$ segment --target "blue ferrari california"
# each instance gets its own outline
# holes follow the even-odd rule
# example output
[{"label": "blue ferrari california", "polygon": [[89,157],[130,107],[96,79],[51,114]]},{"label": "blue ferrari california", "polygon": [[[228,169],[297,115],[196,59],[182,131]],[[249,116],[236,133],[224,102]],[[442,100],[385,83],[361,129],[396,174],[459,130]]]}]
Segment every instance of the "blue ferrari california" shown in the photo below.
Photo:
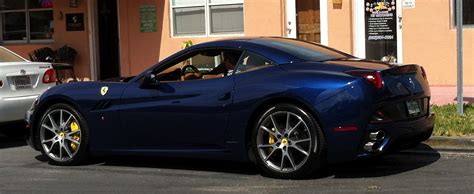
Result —
[{"label": "blue ferrari california", "polygon": [[419,65],[392,65],[377,61],[364,60],[321,45],[292,39],[267,37],[263,38],[243,38],[215,41],[196,45],[170,56],[137,76],[99,82],[72,83],[53,87],[38,98],[25,117],[30,127],[28,142],[35,149],[42,152],[54,165],[77,165],[86,160],[88,156],[118,154],[217,159],[254,162],[265,175],[280,178],[300,178],[311,174],[329,162],[339,162],[374,156],[419,143],[430,137],[434,126],[434,116],[429,110],[430,92],[425,72]]}]

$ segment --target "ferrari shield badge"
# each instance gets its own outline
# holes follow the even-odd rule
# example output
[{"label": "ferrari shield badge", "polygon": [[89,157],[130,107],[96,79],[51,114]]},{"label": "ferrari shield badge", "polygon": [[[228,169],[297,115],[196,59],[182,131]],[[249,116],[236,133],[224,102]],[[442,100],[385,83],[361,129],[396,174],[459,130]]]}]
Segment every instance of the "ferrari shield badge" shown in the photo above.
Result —
[{"label": "ferrari shield badge", "polygon": [[100,91],[102,96],[105,96],[106,95],[108,91],[108,87],[107,86],[103,86]]}]

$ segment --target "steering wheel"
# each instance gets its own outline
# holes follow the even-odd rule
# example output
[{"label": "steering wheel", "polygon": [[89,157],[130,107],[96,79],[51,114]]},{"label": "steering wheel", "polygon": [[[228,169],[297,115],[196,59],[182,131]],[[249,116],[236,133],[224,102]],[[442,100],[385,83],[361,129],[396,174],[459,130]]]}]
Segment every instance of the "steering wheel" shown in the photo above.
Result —
[{"label": "steering wheel", "polygon": [[184,65],[186,66],[182,67],[181,71],[181,75],[184,76],[186,75],[187,69],[191,68],[192,72],[194,75],[195,76],[199,79],[203,78],[202,77],[202,73],[198,70],[198,68],[192,65]]}]

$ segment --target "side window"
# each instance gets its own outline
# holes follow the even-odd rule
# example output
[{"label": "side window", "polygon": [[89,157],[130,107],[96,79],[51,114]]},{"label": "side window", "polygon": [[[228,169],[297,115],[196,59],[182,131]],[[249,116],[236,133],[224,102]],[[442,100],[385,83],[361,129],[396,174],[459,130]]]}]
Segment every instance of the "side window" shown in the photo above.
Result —
[{"label": "side window", "polygon": [[238,65],[235,73],[237,74],[254,70],[266,67],[272,66],[274,64],[269,60],[253,53],[249,52],[245,52],[240,61]]},{"label": "side window", "polygon": [[[201,73],[205,73],[209,72],[214,68],[218,66],[221,62],[220,56],[218,55],[210,55],[210,56],[202,54],[198,54],[188,59],[187,60],[187,65],[192,65],[198,69]],[[187,69],[186,73],[187,73],[191,72],[189,70],[191,69]]]},{"label": "side window", "polygon": [[202,79],[209,79],[220,78],[231,75],[232,71],[235,67],[243,51],[223,49],[208,49],[193,52],[181,57],[168,65],[167,64],[168,68],[159,71],[156,75],[159,81],[182,81]]},{"label": "side window", "polygon": [[211,71],[221,63],[220,51],[203,51],[201,52],[197,52],[189,55],[181,60],[174,62],[174,64],[158,73],[157,76],[160,81],[181,81],[201,79],[203,78],[203,75]]}]

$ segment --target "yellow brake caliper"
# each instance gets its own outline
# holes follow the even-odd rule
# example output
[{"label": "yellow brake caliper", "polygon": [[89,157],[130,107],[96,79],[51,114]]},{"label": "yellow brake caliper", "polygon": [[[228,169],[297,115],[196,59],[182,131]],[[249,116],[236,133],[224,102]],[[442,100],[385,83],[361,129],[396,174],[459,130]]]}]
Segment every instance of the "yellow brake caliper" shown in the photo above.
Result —
[{"label": "yellow brake caliper", "polygon": [[[269,136],[269,143],[270,145],[275,143],[275,138],[271,133]],[[275,129],[274,128],[271,129],[274,133]]]},{"label": "yellow brake caliper", "polygon": [[[73,122],[70,124],[71,132],[75,132],[79,130],[79,127],[77,123],[75,122]],[[74,153],[77,150],[78,146],[76,143],[72,142],[71,143],[71,148]],[[80,135],[81,134],[77,133],[72,136],[73,139],[79,142],[80,140]]]}]

